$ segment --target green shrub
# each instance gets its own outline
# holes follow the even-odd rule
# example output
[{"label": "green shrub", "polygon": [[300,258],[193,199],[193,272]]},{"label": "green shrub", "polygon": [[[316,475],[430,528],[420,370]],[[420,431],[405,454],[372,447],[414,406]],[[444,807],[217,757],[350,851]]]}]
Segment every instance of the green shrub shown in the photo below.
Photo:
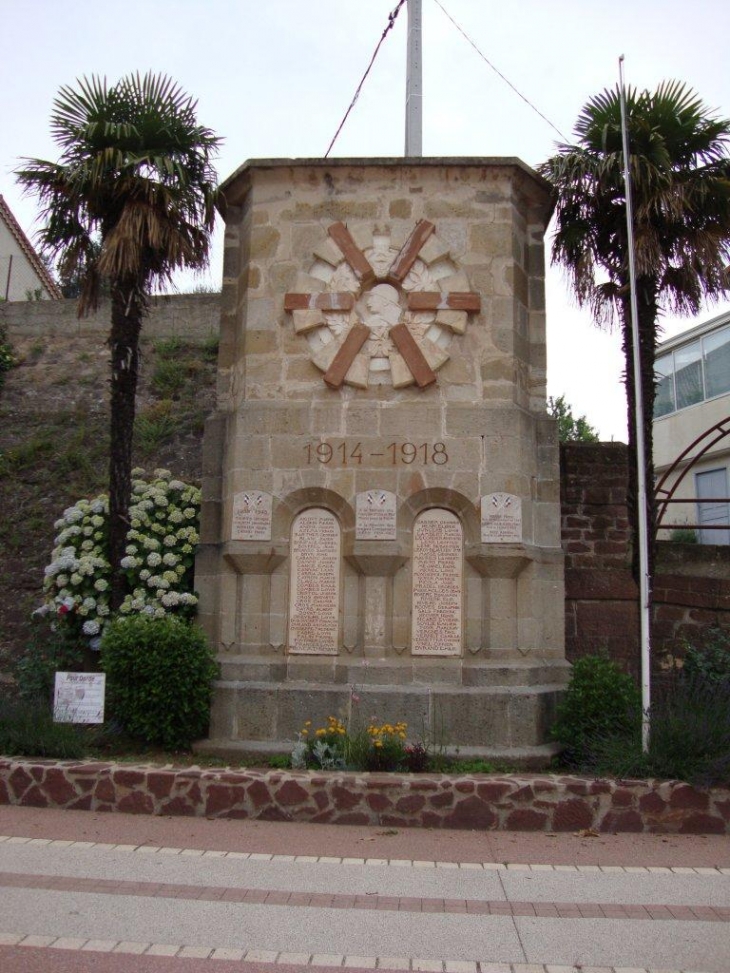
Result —
[{"label": "green shrub", "polygon": [[596,743],[608,737],[633,735],[641,724],[641,695],[632,678],[606,657],[588,656],[575,662],[568,687],[557,711],[557,717],[552,729],[552,736],[564,747],[563,760],[569,765],[579,767],[587,765],[595,754]]},{"label": "green shrub", "polygon": [[730,680],[730,634],[720,629],[711,629],[707,633],[703,643],[699,645],[687,645],[682,673],[685,679],[694,680],[699,680],[715,684]]},{"label": "green shrub", "polygon": [[83,757],[86,749],[82,731],[70,724],[54,723],[49,705],[39,700],[22,700],[18,701],[0,700],[0,753],[9,756],[22,756],[61,759],[77,759]]},{"label": "green shrub", "polygon": [[591,752],[585,763],[596,773],[621,777],[653,777],[682,780],[696,785],[707,786],[730,783],[730,682],[711,683],[680,678],[663,693],[656,693],[651,710],[648,753],[643,753],[640,731],[610,734],[590,741]]},{"label": "green shrub", "polygon": [[171,750],[187,748],[193,740],[205,735],[208,723],[212,681],[217,673],[217,667],[203,633],[197,628],[175,617],[130,616],[116,619],[106,629],[101,642],[102,666],[107,674],[108,705],[111,713],[128,732],[149,744],[158,745]]}]

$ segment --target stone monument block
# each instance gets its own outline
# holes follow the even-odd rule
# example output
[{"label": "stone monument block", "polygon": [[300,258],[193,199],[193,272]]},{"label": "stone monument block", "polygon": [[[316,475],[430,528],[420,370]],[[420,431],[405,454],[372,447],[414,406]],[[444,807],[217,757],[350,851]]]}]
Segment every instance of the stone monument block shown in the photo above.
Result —
[{"label": "stone monument block", "polygon": [[558,450],[546,412],[543,236],[550,213],[549,187],[518,159],[334,160],[265,160],[246,163],[220,187],[226,230],[216,413],[206,425],[202,542],[197,560],[202,624],[218,651],[222,678],[214,694],[209,750],[240,752],[287,750],[305,718],[336,712],[347,716],[355,686],[364,712],[413,721],[412,733],[433,732],[446,719],[448,738],[463,752],[540,759],[550,755],[546,726],[567,676],[563,639],[563,560],[560,546]]}]

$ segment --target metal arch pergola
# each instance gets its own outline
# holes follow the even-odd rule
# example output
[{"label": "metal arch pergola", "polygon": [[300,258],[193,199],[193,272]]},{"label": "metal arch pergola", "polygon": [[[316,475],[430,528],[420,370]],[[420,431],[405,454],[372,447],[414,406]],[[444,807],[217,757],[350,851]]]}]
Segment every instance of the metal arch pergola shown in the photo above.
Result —
[{"label": "metal arch pergola", "polygon": [[[685,499],[675,499],[674,494],[686,475],[709,450],[721,440],[730,434],[730,416],[725,418],[703,432],[680,454],[666,471],[656,485],[655,494],[657,505],[657,513],[654,530],[655,536],[662,527],[662,521],[670,503],[678,503],[699,502]],[[705,530],[729,530],[728,525],[683,524],[682,527]],[[730,501],[728,497],[716,498],[712,497],[704,498],[700,502],[726,503]],[[675,481],[670,487],[665,485],[686,461],[686,465]],[[696,455],[691,456],[694,449],[700,447]]]}]

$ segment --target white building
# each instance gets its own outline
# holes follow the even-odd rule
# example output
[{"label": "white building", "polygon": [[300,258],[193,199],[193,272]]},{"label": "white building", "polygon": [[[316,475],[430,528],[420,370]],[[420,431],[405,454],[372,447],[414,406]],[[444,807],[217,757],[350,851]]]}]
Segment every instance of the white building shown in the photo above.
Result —
[{"label": "white building", "polygon": [[[660,344],[657,350],[656,366],[657,388],[654,423],[654,459],[659,495],[660,524],[674,528],[694,528],[701,544],[730,544],[730,529],[717,529],[730,524],[730,479],[727,472],[730,462],[730,311],[712,319]],[[670,494],[676,502],[670,503],[661,516],[661,501]],[[660,530],[659,539],[667,539],[670,535],[667,530]]]},{"label": "white building", "polygon": [[0,299],[15,301],[50,299],[61,299],[62,295],[46,267],[15,218],[1,194],[0,197]]}]

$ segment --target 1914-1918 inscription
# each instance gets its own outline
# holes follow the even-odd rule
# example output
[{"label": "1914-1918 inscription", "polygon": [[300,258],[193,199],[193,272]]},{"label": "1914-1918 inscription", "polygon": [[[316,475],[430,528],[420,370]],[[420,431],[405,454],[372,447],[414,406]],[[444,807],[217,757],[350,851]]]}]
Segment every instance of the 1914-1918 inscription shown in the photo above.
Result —
[{"label": "1914-1918 inscription", "polygon": [[456,515],[444,509],[431,509],[420,514],[415,523],[413,532],[412,651],[413,655],[448,656],[460,655],[462,650],[463,538],[461,523]]},{"label": "1914-1918 inscription", "polygon": [[390,467],[403,465],[430,466],[443,466],[449,463],[449,455],[445,442],[390,442],[386,443],[367,441],[352,442],[342,440],[338,441],[323,441],[306,443],[302,448],[307,467],[316,465],[336,467],[359,466],[371,466]]},{"label": "1914-1918 inscription", "polygon": [[327,510],[315,508],[301,512],[294,521],[291,537],[291,573],[289,619],[289,649],[290,653],[334,655],[338,653],[340,586],[340,526],[334,515]]}]

